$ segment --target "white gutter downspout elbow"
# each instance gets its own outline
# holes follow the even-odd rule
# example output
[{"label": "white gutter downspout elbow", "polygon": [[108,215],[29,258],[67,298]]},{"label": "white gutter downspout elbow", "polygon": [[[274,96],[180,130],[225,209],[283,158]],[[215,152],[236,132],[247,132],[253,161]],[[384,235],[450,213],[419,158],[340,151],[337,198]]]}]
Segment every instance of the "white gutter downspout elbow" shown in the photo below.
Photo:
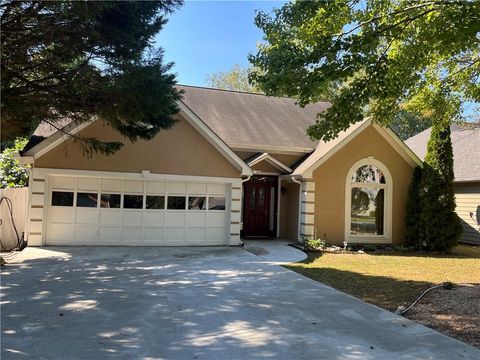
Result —
[{"label": "white gutter downspout elbow", "polygon": [[298,217],[297,240],[298,242],[302,242],[301,235],[301,218],[302,198],[302,182],[292,176],[291,178],[293,182],[299,184],[299,188],[298,197],[299,195],[298,204]]}]

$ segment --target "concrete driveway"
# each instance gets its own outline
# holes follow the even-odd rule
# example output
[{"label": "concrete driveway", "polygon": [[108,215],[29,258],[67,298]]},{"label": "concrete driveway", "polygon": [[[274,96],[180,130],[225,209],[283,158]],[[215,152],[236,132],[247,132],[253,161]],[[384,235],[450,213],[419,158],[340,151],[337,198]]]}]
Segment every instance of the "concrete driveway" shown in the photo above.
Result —
[{"label": "concrete driveway", "polygon": [[2,290],[1,337],[2,359],[222,359],[449,359],[480,359],[480,351],[419,325],[370,305],[276,265],[239,248],[29,248],[17,259],[17,263],[2,267]]}]

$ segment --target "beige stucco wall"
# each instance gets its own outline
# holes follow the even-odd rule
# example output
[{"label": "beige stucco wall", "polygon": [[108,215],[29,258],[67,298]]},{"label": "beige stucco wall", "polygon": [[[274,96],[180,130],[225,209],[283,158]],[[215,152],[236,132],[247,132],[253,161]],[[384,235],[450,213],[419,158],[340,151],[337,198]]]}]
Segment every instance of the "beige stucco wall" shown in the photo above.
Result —
[{"label": "beige stucco wall", "polygon": [[258,163],[251,166],[252,170],[256,171],[260,171],[262,172],[279,174],[283,172],[282,171],[265,160],[263,160]]},{"label": "beige stucco wall", "polygon": [[111,156],[96,154],[90,159],[82,155],[79,144],[70,139],[39,158],[35,162],[35,167],[124,172],[140,172],[147,169],[152,173],[203,176],[232,177],[240,177],[240,172],[233,165],[184,119],[178,117],[178,121],[171,130],[162,131],[150,141],[141,140],[133,143],[116,132],[111,127],[104,125],[101,121],[97,121],[81,131],[80,136],[91,137],[96,137],[104,141],[120,141],[125,144],[121,149]]},{"label": "beige stucco wall", "polygon": [[454,186],[456,202],[456,211],[461,219],[464,230],[461,241],[471,243],[480,244],[480,182],[472,182],[470,183],[455,183]]},{"label": "beige stucco wall", "polygon": [[315,230],[318,237],[326,237],[327,242],[340,244],[344,241],[345,219],[345,195],[346,177],[348,172],[355,162],[371,156],[385,165],[389,170],[393,179],[393,199],[392,232],[392,242],[396,244],[403,243],[405,231],[405,208],[408,189],[413,169],[400,155],[373,127],[369,126],[312,173],[315,184]]}]

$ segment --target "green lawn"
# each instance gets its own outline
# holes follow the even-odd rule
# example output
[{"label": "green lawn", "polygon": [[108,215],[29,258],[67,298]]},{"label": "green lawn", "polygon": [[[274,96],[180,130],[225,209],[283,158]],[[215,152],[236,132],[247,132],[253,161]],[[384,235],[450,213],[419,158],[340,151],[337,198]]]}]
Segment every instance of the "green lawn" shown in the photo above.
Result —
[{"label": "green lawn", "polygon": [[389,310],[394,310],[401,305],[406,306],[413,302],[421,292],[432,285],[446,281],[457,283],[480,283],[480,247],[461,245],[453,250],[452,254],[446,255],[417,253],[401,254],[328,254],[311,254],[304,262],[285,266],[289,269],[350,294],[363,300]]}]

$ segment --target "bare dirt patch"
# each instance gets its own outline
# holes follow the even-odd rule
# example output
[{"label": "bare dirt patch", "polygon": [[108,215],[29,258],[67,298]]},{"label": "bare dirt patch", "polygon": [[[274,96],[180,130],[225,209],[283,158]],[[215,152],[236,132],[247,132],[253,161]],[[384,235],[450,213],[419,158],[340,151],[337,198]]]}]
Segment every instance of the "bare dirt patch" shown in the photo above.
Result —
[{"label": "bare dirt patch", "polygon": [[457,286],[450,290],[439,288],[431,291],[405,315],[410,319],[432,328],[440,332],[476,347],[480,349],[480,285],[473,285]]}]

